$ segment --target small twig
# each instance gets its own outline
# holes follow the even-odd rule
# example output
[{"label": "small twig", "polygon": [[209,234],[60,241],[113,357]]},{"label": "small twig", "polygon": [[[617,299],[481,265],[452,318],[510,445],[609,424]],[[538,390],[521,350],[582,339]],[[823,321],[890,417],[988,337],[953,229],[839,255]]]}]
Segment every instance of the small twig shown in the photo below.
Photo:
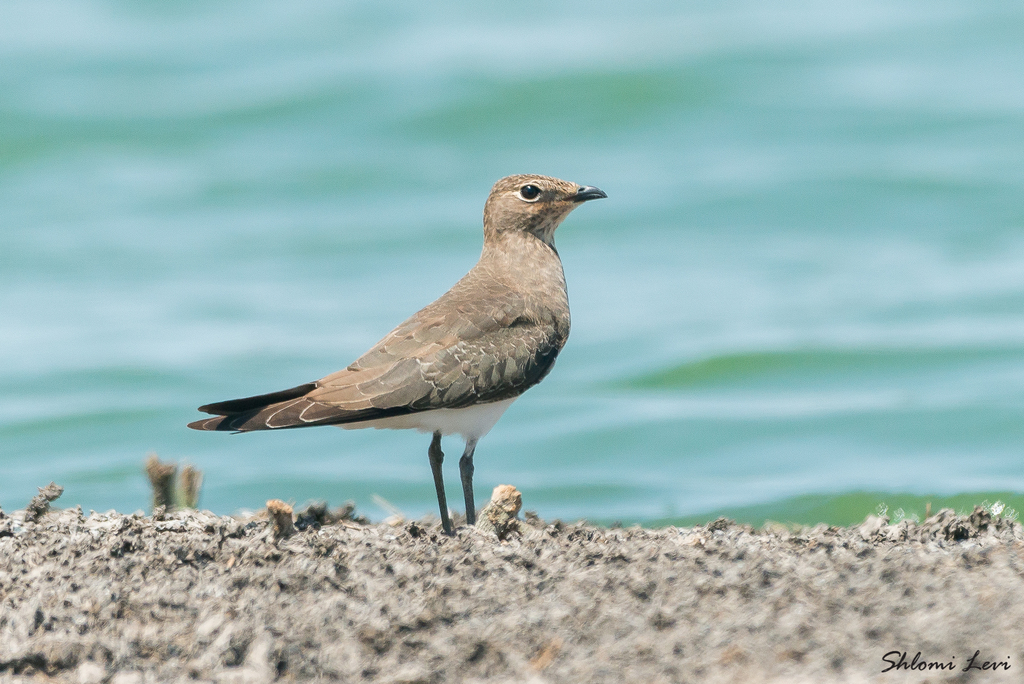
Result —
[{"label": "small twig", "polygon": [[513,485],[499,485],[494,488],[490,502],[482,510],[476,527],[483,531],[494,533],[501,540],[505,540],[512,534],[521,532],[517,516],[522,504],[522,495]]},{"label": "small twig", "polygon": [[545,646],[537,656],[530,660],[529,665],[536,671],[542,671],[552,664],[555,658],[563,647],[564,643],[561,638],[556,636]]},{"label": "small twig", "polygon": [[377,494],[372,494],[371,497],[374,503],[392,515],[402,517],[403,513],[396,506]]},{"label": "small twig", "polygon": [[179,479],[179,496],[182,507],[194,509],[198,506],[199,497],[203,479],[203,473],[190,464],[183,466]]},{"label": "small twig", "polygon": [[26,508],[24,520],[27,522],[36,522],[41,518],[49,511],[50,503],[56,500],[62,495],[64,488],[52,482],[45,487],[39,488],[39,492],[30,502]]},{"label": "small twig", "polygon": [[155,453],[151,453],[145,463],[145,470],[153,490],[153,509],[163,506],[168,511],[175,509],[174,480],[177,469],[177,464],[172,462],[163,464]]},{"label": "small twig", "polygon": [[282,500],[267,500],[267,510],[272,522],[274,535],[275,539],[281,539],[292,535],[295,531],[292,515],[293,515],[293,508]]}]

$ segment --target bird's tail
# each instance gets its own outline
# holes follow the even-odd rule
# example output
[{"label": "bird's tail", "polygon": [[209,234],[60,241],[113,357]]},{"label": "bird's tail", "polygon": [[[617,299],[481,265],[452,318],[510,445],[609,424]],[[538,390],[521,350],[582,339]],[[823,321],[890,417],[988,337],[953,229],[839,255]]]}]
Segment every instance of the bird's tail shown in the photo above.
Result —
[{"label": "bird's tail", "polygon": [[201,411],[215,416],[187,424],[190,429],[209,431],[232,431],[241,432],[254,430],[273,429],[266,420],[252,420],[258,416],[264,414],[276,404],[283,404],[302,397],[317,387],[315,383],[307,383],[296,387],[272,393],[210,404],[199,407]]}]

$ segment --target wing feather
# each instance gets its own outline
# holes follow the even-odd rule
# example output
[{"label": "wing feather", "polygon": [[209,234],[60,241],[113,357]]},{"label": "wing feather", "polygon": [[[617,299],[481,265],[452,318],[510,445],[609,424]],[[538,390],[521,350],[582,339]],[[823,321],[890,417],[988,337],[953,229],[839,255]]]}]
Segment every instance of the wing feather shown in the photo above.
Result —
[{"label": "wing feather", "polygon": [[518,294],[492,286],[484,300],[460,297],[458,287],[401,324],[348,367],[314,382],[279,392],[206,405],[201,410],[222,415],[189,424],[194,429],[248,431],[352,423],[442,408],[457,408],[515,397],[541,380],[551,368],[568,335],[568,321],[532,312]]}]

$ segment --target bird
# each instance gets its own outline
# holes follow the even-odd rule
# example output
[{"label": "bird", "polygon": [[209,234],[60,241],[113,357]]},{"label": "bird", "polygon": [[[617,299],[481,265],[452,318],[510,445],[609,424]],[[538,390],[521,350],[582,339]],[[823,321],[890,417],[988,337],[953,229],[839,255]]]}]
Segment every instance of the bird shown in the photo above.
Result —
[{"label": "bird", "polygon": [[475,266],[442,296],[408,318],[347,367],[318,380],[276,392],[203,405],[197,410],[214,416],[187,424],[194,430],[242,432],[328,426],[346,428],[411,429],[433,434],[428,451],[444,535],[453,535],[442,475],[442,437],[459,434],[466,444],[459,464],[468,525],[475,525],[473,482],[475,447],[519,396],[546,377],[570,334],[570,312],[564,272],[554,239],[555,231],[570,212],[587,201],[608,197],[601,189],[535,174],[518,174],[499,179],[492,188],[483,208],[483,250]]}]

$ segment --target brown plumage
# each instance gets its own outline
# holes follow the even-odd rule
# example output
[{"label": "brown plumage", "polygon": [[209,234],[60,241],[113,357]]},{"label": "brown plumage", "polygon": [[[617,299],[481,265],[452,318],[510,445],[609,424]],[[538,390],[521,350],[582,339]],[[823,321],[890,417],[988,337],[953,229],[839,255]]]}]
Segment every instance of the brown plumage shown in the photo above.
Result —
[{"label": "brown plumage", "polygon": [[564,277],[554,242],[554,231],[569,212],[584,201],[607,196],[600,190],[544,176],[517,175],[504,178],[494,185],[484,208],[484,248],[478,263],[447,293],[409,318],[345,369],[310,383],[274,393],[204,405],[199,410],[216,416],[188,424],[192,429],[242,432],[326,425],[353,427],[413,428],[433,432],[432,459],[445,532],[451,531],[440,476],[440,435],[458,433],[468,441],[462,469],[469,521],[473,521],[471,480],[473,448],[511,401],[541,380],[550,370],[570,331],[570,316]]}]

